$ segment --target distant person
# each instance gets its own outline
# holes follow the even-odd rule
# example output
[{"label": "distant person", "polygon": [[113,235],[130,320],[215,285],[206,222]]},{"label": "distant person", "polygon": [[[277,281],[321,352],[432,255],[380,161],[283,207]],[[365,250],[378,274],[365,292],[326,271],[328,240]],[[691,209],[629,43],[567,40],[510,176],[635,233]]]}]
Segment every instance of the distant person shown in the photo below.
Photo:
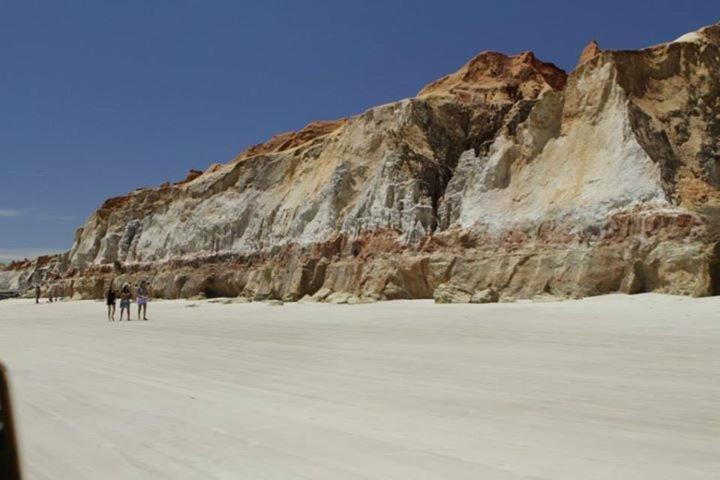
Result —
[{"label": "distant person", "polygon": [[113,281],[111,281],[109,285],[108,289],[106,293],[106,302],[108,310],[108,321],[115,321],[114,317],[116,309],[116,290],[115,292]]},{"label": "distant person", "polygon": [[146,321],[148,320],[146,316],[147,308],[147,304],[149,300],[149,291],[146,280],[142,280],[137,291],[138,319],[140,321],[142,310],[142,319]]},{"label": "distant person", "polygon": [[41,288],[39,284],[35,286],[35,296],[36,304],[37,304],[41,303],[39,302],[41,294]]},{"label": "distant person", "polygon": [[122,321],[123,315],[123,311],[127,311],[127,321],[130,321],[130,304],[132,295],[129,284],[125,283],[122,288],[120,296],[120,321]]}]

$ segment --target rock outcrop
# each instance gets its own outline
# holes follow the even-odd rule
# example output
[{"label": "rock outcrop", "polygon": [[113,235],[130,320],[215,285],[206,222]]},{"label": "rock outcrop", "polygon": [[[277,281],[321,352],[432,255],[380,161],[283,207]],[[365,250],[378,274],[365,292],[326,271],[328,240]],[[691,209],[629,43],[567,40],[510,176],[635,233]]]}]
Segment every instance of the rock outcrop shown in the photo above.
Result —
[{"label": "rock outcrop", "polygon": [[592,40],[584,49],[582,52],[578,62],[578,67],[584,63],[597,55],[601,52],[599,45],[595,40]]},{"label": "rock outcrop", "polygon": [[545,295],[575,297],[617,292],[636,293],[650,291],[709,296],[718,290],[718,229],[720,206],[720,24],[638,52],[602,50],[593,42],[587,47],[576,70],[568,74],[528,52],[513,56],[484,51],[457,71],[423,88],[417,97],[373,108],[357,116],[336,121],[312,123],[299,132],[283,134],[244,152],[230,163],[191,173],[185,181],[137,191],[105,202],[78,231],[70,252],[35,264],[17,265],[0,272],[0,283],[23,287],[41,279],[69,296],[100,297],[109,278],[119,282],[149,279],[155,296],[171,298],[199,295],[291,300],[308,299],[353,303],[365,300],[434,297],[440,301],[489,301]]}]

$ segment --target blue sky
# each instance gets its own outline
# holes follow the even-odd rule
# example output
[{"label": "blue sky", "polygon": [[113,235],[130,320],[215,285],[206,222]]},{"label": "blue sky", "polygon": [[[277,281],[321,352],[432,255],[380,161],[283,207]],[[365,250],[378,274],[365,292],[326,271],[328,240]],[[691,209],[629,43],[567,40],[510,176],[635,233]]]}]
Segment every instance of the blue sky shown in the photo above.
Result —
[{"label": "blue sky", "polygon": [[667,40],[720,20],[720,3],[713,1],[424,1],[182,1],[55,1],[4,1],[0,10],[0,170],[0,260],[69,249],[74,231],[103,200],[142,187],[181,179],[189,169],[227,161],[244,148],[283,131],[298,129],[312,120],[329,119],[355,114],[375,105],[414,95],[424,84],[454,70],[481,50],[498,50],[509,54],[531,49],[542,59],[571,70],[586,42],[595,37],[603,48],[638,48]]}]

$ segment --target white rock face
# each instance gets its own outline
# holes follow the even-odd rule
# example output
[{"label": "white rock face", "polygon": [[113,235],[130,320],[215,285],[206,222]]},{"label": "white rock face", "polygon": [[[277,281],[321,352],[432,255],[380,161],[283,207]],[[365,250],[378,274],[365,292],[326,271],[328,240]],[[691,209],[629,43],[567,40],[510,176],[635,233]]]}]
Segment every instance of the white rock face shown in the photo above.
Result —
[{"label": "white rock face", "polygon": [[163,192],[143,191],[130,195],[131,213],[126,208],[101,225],[96,215],[89,219],[70,255],[72,264],[80,268],[119,261],[124,263],[160,261],[183,257],[224,253],[249,254],[294,243],[311,244],[326,241],[339,232],[354,235],[373,230],[399,229],[409,242],[424,237],[433,232],[435,219],[431,200],[423,189],[422,180],[404,171],[409,155],[417,156],[415,162],[432,164],[443,160],[433,148],[429,135],[437,133],[421,129],[433,113],[425,102],[406,100],[376,108],[350,120],[344,127],[320,140],[317,146],[305,146],[275,155],[254,157],[224,166],[168,193],[172,198],[169,202],[162,201]]},{"label": "white rock face", "polygon": [[[567,225],[570,231],[601,223],[611,212],[644,204],[668,206],[667,196],[663,189],[659,167],[638,143],[630,122],[627,95],[617,83],[613,66],[608,63],[599,68],[574,77],[557,125],[558,136],[548,139],[538,153],[526,147],[526,142],[537,146],[537,133],[532,118],[525,123],[514,137],[499,134],[485,155],[476,156],[469,150],[461,155],[458,169],[463,175],[455,175],[448,186],[451,218],[467,229],[479,224],[499,233],[508,229],[533,227],[545,221],[557,221]],[[542,108],[543,98],[536,108]]]},{"label": "white rock face", "polygon": [[26,279],[27,275],[26,271],[20,270],[14,270],[10,271],[0,271],[0,291],[6,291],[17,290],[21,289]]},{"label": "white rock face", "polygon": [[673,43],[694,43],[703,44],[720,45],[720,24],[715,25],[703,28],[698,31],[687,33],[676,39]]}]

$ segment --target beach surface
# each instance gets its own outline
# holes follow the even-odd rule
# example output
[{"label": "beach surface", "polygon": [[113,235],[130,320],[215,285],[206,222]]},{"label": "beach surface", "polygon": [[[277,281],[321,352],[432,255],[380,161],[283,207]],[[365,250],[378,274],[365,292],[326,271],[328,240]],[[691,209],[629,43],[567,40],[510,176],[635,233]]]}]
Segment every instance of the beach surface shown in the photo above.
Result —
[{"label": "beach surface", "polygon": [[633,479],[716,479],[720,470],[720,298],[696,299],[647,294],[634,296],[614,295],[573,301],[478,305],[436,305],[429,301],[399,301],[362,305],[288,304],[281,306],[155,300],[148,308],[149,321],[107,323],[104,303],[89,301],[34,305],[33,299],[0,301],[0,358],[10,370],[26,479],[416,479]]}]

